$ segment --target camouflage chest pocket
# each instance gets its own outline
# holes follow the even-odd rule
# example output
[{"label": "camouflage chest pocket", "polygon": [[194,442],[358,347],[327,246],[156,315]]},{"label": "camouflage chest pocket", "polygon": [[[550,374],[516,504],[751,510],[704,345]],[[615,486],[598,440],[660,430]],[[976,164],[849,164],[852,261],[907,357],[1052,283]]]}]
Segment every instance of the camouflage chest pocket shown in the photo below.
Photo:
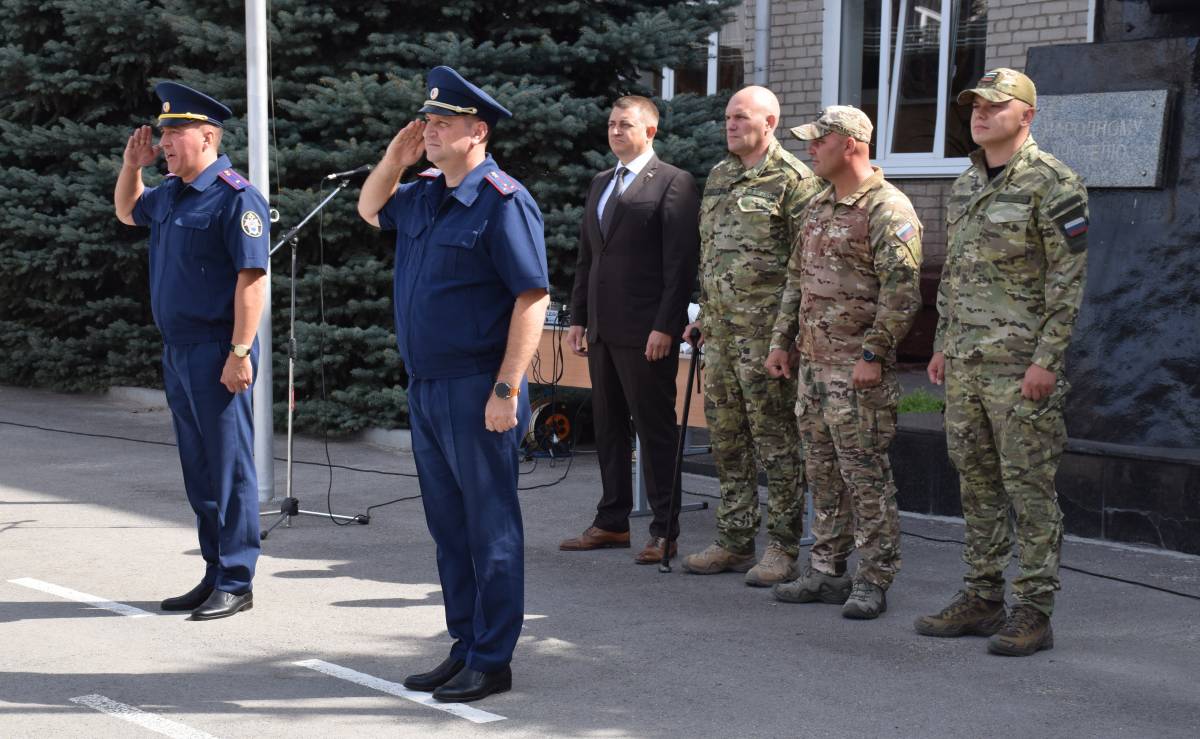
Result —
[{"label": "camouflage chest pocket", "polygon": [[982,247],[996,257],[1003,258],[1011,258],[1024,257],[1028,252],[1030,224],[1034,216],[1032,197],[1019,195],[1006,196],[1001,193],[986,209],[982,225]]},{"label": "camouflage chest pocket", "polygon": [[706,190],[702,198],[700,208],[699,229],[702,240],[708,242],[716,232],[716,225],[719,214],[718,208],[728,190]]},{"label": "camouflage chest pocket", "polygon": [[748,242],[769,248],[773,224],[781,219],[780,195],[756,190],[746,190],[737,194],[737,206],[740,237]]}]

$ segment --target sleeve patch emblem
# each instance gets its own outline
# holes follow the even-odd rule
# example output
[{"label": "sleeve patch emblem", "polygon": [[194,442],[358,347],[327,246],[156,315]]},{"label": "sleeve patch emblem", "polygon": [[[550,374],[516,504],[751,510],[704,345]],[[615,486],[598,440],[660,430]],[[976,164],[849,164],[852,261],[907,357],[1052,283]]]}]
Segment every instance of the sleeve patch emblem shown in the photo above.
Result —
[{"label": "sleeve patch emblem", "polygon": [[899,238],[902,242],[906,243],[913,239],[917,234],[916,230],[911,223],[906,222],[903,226],[896,231],[896,237]]},{"label": "sleeve patch emblem", "polygon": [[252,238],[259,238],[263,233],[263,223],[260,217],[253,211],[245,211],[241,218],[241,228],[246,235]]},{"label": "sleeve patch emblem", "polygon": [[1088,220],[1084,217],[1078,217],[1064,224],[1064,231],[1067,236],[1073,238],[1086,233],[1088,229]]}]

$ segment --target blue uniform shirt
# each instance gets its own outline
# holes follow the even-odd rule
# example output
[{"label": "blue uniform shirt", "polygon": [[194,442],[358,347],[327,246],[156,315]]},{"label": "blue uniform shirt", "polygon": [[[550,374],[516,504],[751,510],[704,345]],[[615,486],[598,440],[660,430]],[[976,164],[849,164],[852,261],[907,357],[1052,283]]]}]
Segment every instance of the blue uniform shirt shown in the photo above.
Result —
[{"label": "blue uniform shirt", "polygon": [[190,184],[170,175],[158,187],[146,189],[133,208],[134,223],[151,228],[149,243],[152,312],[166,344],[188,344],[231,340],[234,318],[233,298],[239,270],[255,268],[267,270],[269,259],[269,231],[266,198],[232,169],[228,158],[222,155]]},{"label": "blue uniform shirt", "polygon": [[516,295],[534,288],[549,289],[542,216],[532,196],[514,180],[503,173],[489,155],[449,195],[446,191],[445,178],[438,170],[427,170],[415,181],[400,186],[378,215],[381,229],[396,231],[394,302],[398,348],[410,376],[420,379],[442,379],[497,372],[503,358]]}]

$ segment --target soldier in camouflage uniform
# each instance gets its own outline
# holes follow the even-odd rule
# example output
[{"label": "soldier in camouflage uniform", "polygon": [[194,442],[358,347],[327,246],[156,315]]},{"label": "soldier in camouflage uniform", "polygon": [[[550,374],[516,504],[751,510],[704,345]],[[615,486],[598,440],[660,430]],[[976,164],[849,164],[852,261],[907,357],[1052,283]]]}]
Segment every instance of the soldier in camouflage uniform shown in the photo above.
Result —
[{"label": "soldier in camouflage uniform", "polygon": [[[715,166],[708,177],[701,204],[701,318],[693,327],[701,328],[705,345],[706,414],[722,496],[717,512],[717,543],[683,560],[684,570],[698,575],[728,571],[745,572],[747,585],[768,586],[792,578],[804,519],[803,460],[793,412],[795,381],[768,377],[765,366],[774,319],[786,279],[786,267],[799,213],[824,183],[776,141],[774,132],[779,120],[779,103],[770,90],[752,86],[733,95],[726,108],[726,130],[729,155]],[[755,564],[755,538],[761,521],[757,479],[760,465],[768,478],[768,547],[759,563]]]},{"label": "soldier in camouflage uniform", "polygon": [[[865,113],[851,106],[830,106],[816,122],[792,129],[793,135],[807,142],[813,170],[832,184],[806,208],[788,268],[788,275],[766,367],[772,376],[790,376],[789,347],[799,345],[802,367],[796,406],[815,514],[810,562],[798,579],[773,587],[776,599],[791,602],[823,601],[841,605],[846,618],[874,619],[887,609],[885,593],[900,568],[900,530],[895,488],[887,452],[895,433],[899,386],[895,370],[896,346],[906,336],[921,306],[919,283],[922,226],[908,198],[870,164],[869,144],[873,127]],[[853,581],[846,573],[846,561],[855,545],[861,557]]]},{"label": "soldier in camouflage uniform", "polygon": [[[989,652],[1025,656],[1054,645],[1050,621],[1058,578],[1063,523],[1053,480],[1066,439],[1062,402],[1067,391],[1063,362],[1084,287],[1088,218],[1086,189],[1078,176],[1056,158],[1039,150],[1028,131],[1036,108],[1036,89],[1027,76],[1003,67],[986,73],[976,88],[964,91],[957,100],[972,103],[972,136],[982,149],[972,154],[972,166],[955,181],[947,208],[948,252],[938,296],[939,322],[928,372],[932,382],[946,382],[946,431],[950,456],[959,472],[966,532],[966,587],[938,614],[919,618],[914,626],[920,633],[933,636],[990,635]],[[1012,553],[1011,509],[1014,515],[1019,552],[1019,574],[1012,583],[1016,604],[1006,616],[1003,573]]]}]

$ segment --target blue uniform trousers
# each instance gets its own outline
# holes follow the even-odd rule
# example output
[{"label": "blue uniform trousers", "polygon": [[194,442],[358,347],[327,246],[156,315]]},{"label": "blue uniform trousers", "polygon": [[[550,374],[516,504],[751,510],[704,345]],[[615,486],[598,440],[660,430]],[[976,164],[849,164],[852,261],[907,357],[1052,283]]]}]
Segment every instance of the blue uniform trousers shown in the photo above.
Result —
[{"label": "blue uniform trousers", "polygon": [[[219,382],[229,351],[227,343],[211,342],[198,344],[165,345],[163,357],[165,391],[173,419],[187,497],[196,515],[200,549],[207,566],[203,581],[222,591],[239,594],[249,591],[260,549],[257,484],[253,453],[253,432],[251,392],[232,394]],[[252,348],[251,363],[258,367],[257,340]]]},{"label": "blue uniform trousers", "polygon": [[518,426],[504,433],[489,432],[484,426],[484,408],[493,387],[494,375],[484,374],[452,379],[413,379],[408,389],[412,442],[427,523],[437,549],[437,560],[449,634],[455,642],[450,653],[476,671],[491,672],[508,666],[523,624],[523,528],[517,492],[519,442],[528,426],[530,412],[524,380],[518,403]]}]

